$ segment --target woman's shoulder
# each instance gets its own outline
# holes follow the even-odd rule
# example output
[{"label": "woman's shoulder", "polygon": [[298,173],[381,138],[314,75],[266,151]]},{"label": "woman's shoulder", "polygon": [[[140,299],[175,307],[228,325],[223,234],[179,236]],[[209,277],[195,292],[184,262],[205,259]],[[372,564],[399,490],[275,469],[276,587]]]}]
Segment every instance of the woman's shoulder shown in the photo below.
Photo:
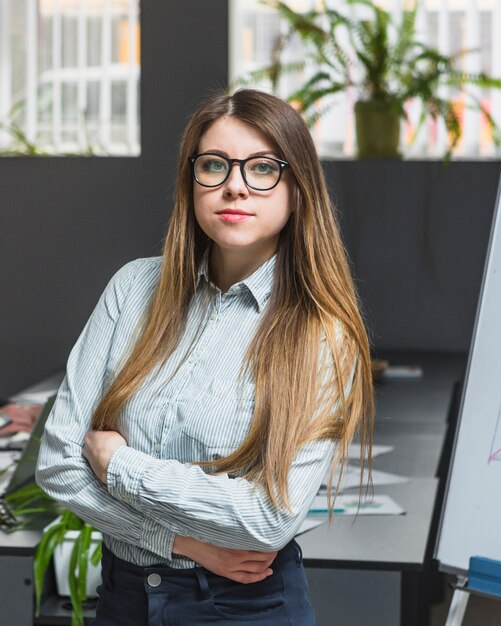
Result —
[{"label": "woman's shoulder", "polygon": [[110,279],[102,297],[109,313],[118,313],[123,307],[127,301],[133,300],[139,305],[145,302],[155,288],[158,282],[160,274],[162,257],[148,257],[146,258],[139,258],[128,262],[119,269]]},{"label": "woman's shoulder", "polygon": [[154,257],[147,257],[139,258],[129,261],[122,266],[117,272],[117,274],[123,272],[127,273],[128,272],[135,272],[133,273],[150,271],[161,268],[162,256],[156,256]]},{"label": "woman's shoulder", "polygon": [[146,257],[136,259],[128,262],[119,269],[113,276],[110,281],[111,284],[125,287],[135,285],[140,286],[145,283],[158,280],[160,272],[162,257]]}]

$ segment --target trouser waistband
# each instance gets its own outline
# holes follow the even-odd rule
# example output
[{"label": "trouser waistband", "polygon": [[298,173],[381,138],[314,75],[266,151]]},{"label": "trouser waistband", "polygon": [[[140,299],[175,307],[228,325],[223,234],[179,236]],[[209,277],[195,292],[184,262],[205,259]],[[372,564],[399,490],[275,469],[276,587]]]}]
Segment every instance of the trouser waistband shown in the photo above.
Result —
[{"label": "trouser waistband", "polygon": [[[133,591],[143,587],[147,594],[169,591],[170,595],[194,592],[201,592],[203,597],[209,597],[211,589],[228,580],[200,566],[192,568],[173,568],[164,564],[145,566],[136,565],[123,560],[113,555],[107,547],[103,545],[103,579],[109,587],[116,586]],[[300,546],[293,540],[279,551],[271,566],[273,570],[280,569],[294,560],[299,568],[302,563],[302,554]]]}]

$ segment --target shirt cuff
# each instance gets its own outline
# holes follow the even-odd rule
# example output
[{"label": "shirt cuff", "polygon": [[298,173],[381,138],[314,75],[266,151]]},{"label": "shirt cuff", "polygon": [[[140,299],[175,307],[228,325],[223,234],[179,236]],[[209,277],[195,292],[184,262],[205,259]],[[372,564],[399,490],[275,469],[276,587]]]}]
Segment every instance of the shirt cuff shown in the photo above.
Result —
[{"label": "shirt cuff", "polygon": [[170,561],[174,558],[172,552],[174,541],[176,534],[167,528],[161,525],[151,518],[145,518],[142,530],[140,547],[148,550],[165,558]]},{"label": "shirt cuff", "polygon": [[155,460],[150,456],[127,446],[120,446],[113,454],[109,462],[107,470],[107,487],[109,492],[113,497],[126,503],[140,511],[139,494],[141,480],[147,468]]},{"label": "shirt cuff", "polygon": [[[154,460],[148,455],[127,446],[122,446],[113,453],[107,468],[107,484],[110,495],[128,504],[140,511],[139,492],[141,478]],[[168,560],[172,560],[172,550],[176,534],[150,517],[145,517],[142,525],[140,541],[140,547],[160,555]]]}]

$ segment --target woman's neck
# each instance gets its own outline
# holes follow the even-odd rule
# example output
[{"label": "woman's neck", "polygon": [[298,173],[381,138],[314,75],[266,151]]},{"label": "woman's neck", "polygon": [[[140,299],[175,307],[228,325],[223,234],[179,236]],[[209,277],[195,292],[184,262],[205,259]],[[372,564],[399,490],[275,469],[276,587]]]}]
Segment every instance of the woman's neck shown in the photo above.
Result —
[{"label": "woman's neck", "polygon": [[224,250],[213,244],[209,255],[209,262],[210,274],[212,282],[224,293],[233,285],[243,280],[252,274],[263,264],[273,256],[275,249],[269,249],[250,254],[248,251],[234,251]]}]

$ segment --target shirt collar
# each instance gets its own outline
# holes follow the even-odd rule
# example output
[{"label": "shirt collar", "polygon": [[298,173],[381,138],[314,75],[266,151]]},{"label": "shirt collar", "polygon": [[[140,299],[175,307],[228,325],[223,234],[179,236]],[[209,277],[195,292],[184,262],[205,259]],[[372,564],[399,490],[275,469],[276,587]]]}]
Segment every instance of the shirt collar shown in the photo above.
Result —
[{"label": "shirt collar", "polygon": [[197,273],[197,285],[200,281],[201,277],[203,277],[207,283],[210,283],[209,274],[208,261],[210,249],[210,246],[208,246],[201,260]]},{"label": "shirt collar", "polygon": [[[228,291],[228,293],[238,293],[245,289],[247,289],[253,297],[260,313],[261,312],[271,293],[273,282],[274,272],[276,261],[276,254],[258,268],[249,276],[242,281],[233,285]],[[197,274],[197,284],[203,277],[208,284],[212,284],[209,277],[209,247],[202,258]]]}]

